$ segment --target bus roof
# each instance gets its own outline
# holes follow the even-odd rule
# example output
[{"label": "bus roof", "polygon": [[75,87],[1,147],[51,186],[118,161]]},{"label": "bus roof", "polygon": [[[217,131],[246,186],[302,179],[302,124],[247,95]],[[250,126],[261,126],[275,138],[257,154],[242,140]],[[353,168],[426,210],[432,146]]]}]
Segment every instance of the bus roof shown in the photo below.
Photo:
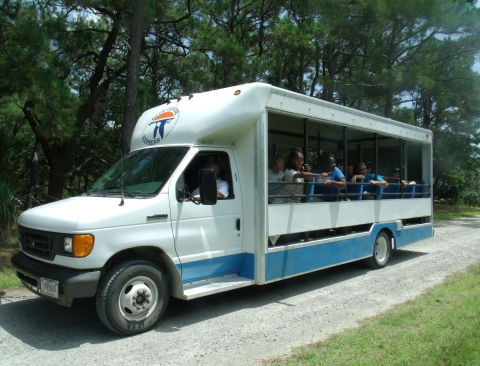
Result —
[{"label": "bus roof", "polygon": [[431,143],[432,139],[431,131],[357,110],[282,89],[263,83],[251,83],[182,97],[146,111],[140,116],[133,133],[131,143],[131,151],[149,146],[158,145],[183,144],[194,145],[212,143],[233,143],[239,135],[251,128],[264,112],[268,111],[300,117],[315,121],[345,126],[425,143]]}]

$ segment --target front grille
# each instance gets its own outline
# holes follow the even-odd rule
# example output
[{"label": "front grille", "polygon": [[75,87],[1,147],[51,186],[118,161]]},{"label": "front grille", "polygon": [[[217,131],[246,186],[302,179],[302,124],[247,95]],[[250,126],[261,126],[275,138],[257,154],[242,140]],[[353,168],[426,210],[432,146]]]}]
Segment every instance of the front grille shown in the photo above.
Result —
[{"label": "front grille", "polygon": [[36,257],[48,260],[53,260],[55,255],[55,244],[57,240],[58,233],[48,232],[30,229],[19,226],[19,230],[21,246],[23,251],[28,254]]}]

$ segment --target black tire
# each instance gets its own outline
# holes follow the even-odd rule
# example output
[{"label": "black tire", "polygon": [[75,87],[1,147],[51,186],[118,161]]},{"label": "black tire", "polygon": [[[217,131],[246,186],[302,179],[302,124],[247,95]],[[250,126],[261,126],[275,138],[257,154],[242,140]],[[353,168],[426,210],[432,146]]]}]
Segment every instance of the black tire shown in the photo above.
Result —
[{"label": "black tire", "polygon": [[372,256],[364,260],[364,264],[371,268],[375,269],[379,269],[385,267],[390,259],[391,253],[391,241],[389,235],[385,231],[381,231],[377,236],[374,243]]},{"label": "black tire", "polygon": [[149,262],[140,260],[131,260],[119,264],[106,274],[101,281],[97,291],[96,300],[97,312],[103,324],[114,332],[123,335],[132,335],[144,332],[152,328],[159,320],[165,311],[168,304],[169,296],[168,284],[165,275],[159,267]]}]

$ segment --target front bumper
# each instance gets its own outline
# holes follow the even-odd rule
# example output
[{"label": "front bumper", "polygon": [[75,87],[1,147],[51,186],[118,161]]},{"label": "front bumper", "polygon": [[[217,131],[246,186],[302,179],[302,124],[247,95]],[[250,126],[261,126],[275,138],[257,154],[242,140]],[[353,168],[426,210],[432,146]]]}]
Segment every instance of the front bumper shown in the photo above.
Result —
[{"label": "front bumper", "polygon": [[[78,270],[54,265],[38,261],[27,256],[23,252],[19,252],[11,258],[11,264],[15,270],[17,276],[27,288],[36,294],[61,305],[70,306],[74,298],[81,298],[92,297],[95,295],[101,272],[100,270]],[[59,298],[50,297],[40,293],[39,285],[41,276],[59,282],[58,292]]]}]

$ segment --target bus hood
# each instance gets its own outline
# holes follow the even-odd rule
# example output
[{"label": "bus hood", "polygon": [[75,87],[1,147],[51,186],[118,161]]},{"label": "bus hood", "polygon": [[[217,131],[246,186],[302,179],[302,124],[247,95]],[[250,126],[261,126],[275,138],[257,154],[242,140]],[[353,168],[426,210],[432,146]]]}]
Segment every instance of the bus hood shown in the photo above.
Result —
[{"label": "bus hood", "polygon": [[20,215],[19,221],[19,225],[33,229],[52,232],[67,233],[74,233],[87,232],[92,230],[135,225],[146,224],[148,215],[166,214],[169,212],[168,195],[161,194],[155,198],[145,199],[133,199],[125,198],[125,204],[120,206],[120,197],[93,197],[83,196],[75,197],[43,205],[26,211]]}]

